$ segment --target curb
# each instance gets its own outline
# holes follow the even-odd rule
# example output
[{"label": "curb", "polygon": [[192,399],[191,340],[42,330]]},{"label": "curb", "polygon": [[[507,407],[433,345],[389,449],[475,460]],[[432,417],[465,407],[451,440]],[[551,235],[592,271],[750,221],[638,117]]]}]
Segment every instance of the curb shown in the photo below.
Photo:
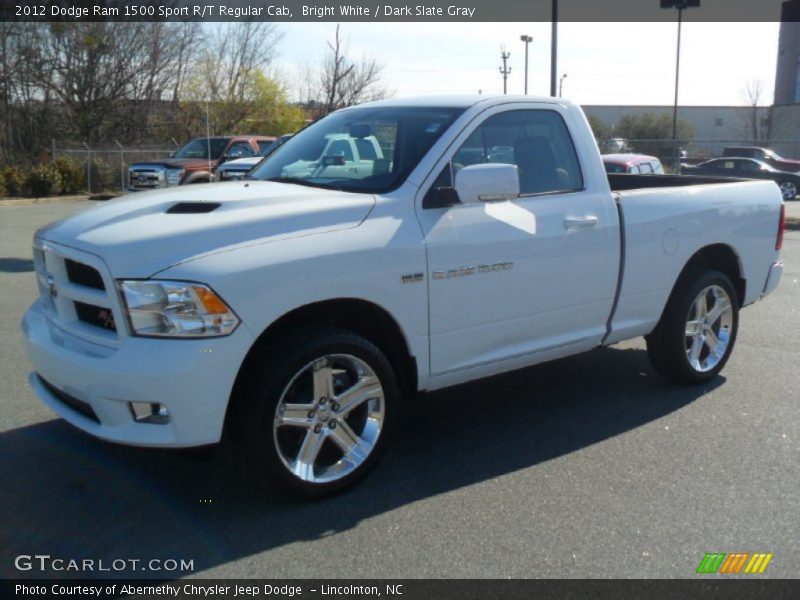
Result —
[{"label": "curb", "polygon": [[790,231],[800,231],[800,217],[786,217],[785,222],[785,230]]},{"label": "curb", "polygon": [[35,205],[44,204],[53,204],[86,201],[102,201],[111,199],[117,197],[117,195],[99,193],[90,195],[85,194],[81,195],[57,196],[37,198],[0,198],[0,207],[7,206]]}]

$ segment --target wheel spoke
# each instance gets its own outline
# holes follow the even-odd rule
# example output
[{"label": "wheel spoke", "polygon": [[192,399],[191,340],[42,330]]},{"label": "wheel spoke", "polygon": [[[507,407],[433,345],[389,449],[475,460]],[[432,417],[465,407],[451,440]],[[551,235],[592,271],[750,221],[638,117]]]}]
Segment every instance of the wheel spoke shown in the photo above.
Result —
[{"label": "wheel spoke", "polygon": [[367,400],[382,395],[382,387],[377,377],[371,376],[363,376],[350,388],[335,398],[336,402],[339,404],[338,413],[341,415],[346,415],[355,408]]},{"label": "wheel spoke", "polygon": [[314,400],[318,401],[323,398],[331,398],[333,395],[333,374],[327,360],[321,359],[314,364],[313,373],[313,382]]},{"label": "wheel spoke", "polygon": [[717,336],[713,330],[709,329],[706,333],[704,341],[705,345],[709,348],[710,353],[715,354],[719,343]]},{"label": "wheel spoke", "polygon": [[294,474],[304,480],[309,481],[314,480],[314,464],[321,448],[325,440],[325,436],[321,433],[316,433],[310,429],[306,434],[302,444],[298,452],[293,469]]},{"label": "wheel spoke", "polygon": [[699,333],[698,324],[698,320],[691,320],[686,323],[686,327],[685,332],[686,337],[693,337]]},{"label": "wheel spoke", "polygon": [[688,353],[689,363],[696,369],[700,371],[701,367],[699,358],[704,344],[703,337],[700,335],[695,335],[693,338],[691,347]]},{"label": "wheel spoke", "polygon": [[709,325],[713,325],[721,316],[731,308],[731,305],[727,298],[723,297],[716,298],[715,303],[711,310],[707,316],[707,321]]},{"label": "wheel spoke", "polygon": [[700,319],[706,317],[708,311],[707,304],[707,300],[706,293],[701,293],[698,297],[695,303],[695,318]]},{"label": "wheel spoke", "polygon": [[332,441],[342,450],[345,459],[355,464],[360,464],[366,458],[369,453],[369,449],[361,438],[353,432],[352,428],[344,421],[340,421],[335,429],[332,430],[330,436]]},{"label": "wheel spoke", "polygon": [[310,428],[314,420],[307,415],[316,407],[312,404],[284,404],[276,419],[277,423],[281,426],[290,426]]}]

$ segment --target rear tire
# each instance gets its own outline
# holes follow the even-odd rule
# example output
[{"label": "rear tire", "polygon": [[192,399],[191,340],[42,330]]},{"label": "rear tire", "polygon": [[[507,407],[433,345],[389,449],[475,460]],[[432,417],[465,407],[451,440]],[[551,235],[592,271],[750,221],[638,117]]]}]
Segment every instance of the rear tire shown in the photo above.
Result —
[{"label": "rear tire", "polygon": [[788,181],[783,181],[778,184],[781,190],[782,196],[784,200],[794,200],[797,195],[797,187],[795,183]]},{"label": "rear tire", "polygon": [[308,498],[318,498],[336,493],[354,484],[371,470],[380,458],[395,422],[400,393],[394,371],[383,353],[369,340],[351,331],[324,325],[292,329],[251,362],[239,403],[239,441],[259,479],[265,475],[292,495]]},{"label": "rear tire", "polygon": [[683,274],[674,288],[660,321],[654,331],[646,337],[647,349],[651,363],[657,372],[673,382],[684,384],[701,384],[713,379],[724,367],[733,349],[737,335],[739,304],[737,294],[729,278],[719,271],[697,268],[693,268]]}]

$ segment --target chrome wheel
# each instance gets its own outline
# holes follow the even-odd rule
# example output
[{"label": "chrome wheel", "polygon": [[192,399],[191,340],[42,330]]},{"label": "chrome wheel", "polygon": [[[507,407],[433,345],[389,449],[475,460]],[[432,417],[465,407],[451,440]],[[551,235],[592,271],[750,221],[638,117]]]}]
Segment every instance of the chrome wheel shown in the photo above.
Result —
[{"label": "chrome wheel", "polygon": [[711,285],[702,290],[691,306],[686,324],[685,337],[686,356],[692,368],[698,372],[707,372],[715,368],[725,356],[729,346],[733,327],[733,307],[730,297],[724,289],[717,285]]},{"label": "chrome wheel", "polygon": [[385,401],[383,387],[374,370],[363,360],[349,354],[331,354],[319,358],[309,363],[294,376],[281,394],[274,417],[273,432],[274,444],[281,462],[294,476],[307,483],[330,483],[345,477],[360,467],[372,453],[381,434],[385,418]]},{"label": "chrome wheel", "polygon": [[797,193],[797,187],[794,183],[790,182],[784,182],[780,184],[780,187],[784,200],[792,200],[796,197]]}]

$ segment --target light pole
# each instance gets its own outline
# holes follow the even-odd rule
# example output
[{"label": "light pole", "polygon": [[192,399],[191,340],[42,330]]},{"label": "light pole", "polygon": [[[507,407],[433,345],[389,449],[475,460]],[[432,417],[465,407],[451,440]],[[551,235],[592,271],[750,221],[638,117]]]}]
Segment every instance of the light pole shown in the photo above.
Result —
[{"label": "light pole", "polygon": [[562,97],[563,86],[563,82],[566,77],[567,79],[567,75],[565,72],[560,79],[559,84],[559,95],[558,93],[559,98]]},{"label": "light pole", "polygon": [[525,69],[524,80],[524,94],[527,95],[528,93],[528,53],[529,43],[533,41],[532,36],[526,35],[522,35],[519,39],[525,43],[525,64],[524,71]]},{"label": "light pole", "polygon": [[555,98],[556,90],[557,66],[557,55],[558,43],[557,39],[558,21],[558,0],[552,0],[551,27],[551,62],[550,85],[550,96]]},{"label": "light pole", "polygon": [[678,143],[678,128],[677,119],[679,84],[680,54],[682,21],[682,13],[684,9],[691,7],[700,7],[700,0],[660,0],[660,5],[662,9],[667,9],[674,8],[678,9],[678,25],[677,38],[676,59],[675,82],[673,113],[673,138],[675,157],[675,163],[674,168],[680,173],[680,151]]}]

